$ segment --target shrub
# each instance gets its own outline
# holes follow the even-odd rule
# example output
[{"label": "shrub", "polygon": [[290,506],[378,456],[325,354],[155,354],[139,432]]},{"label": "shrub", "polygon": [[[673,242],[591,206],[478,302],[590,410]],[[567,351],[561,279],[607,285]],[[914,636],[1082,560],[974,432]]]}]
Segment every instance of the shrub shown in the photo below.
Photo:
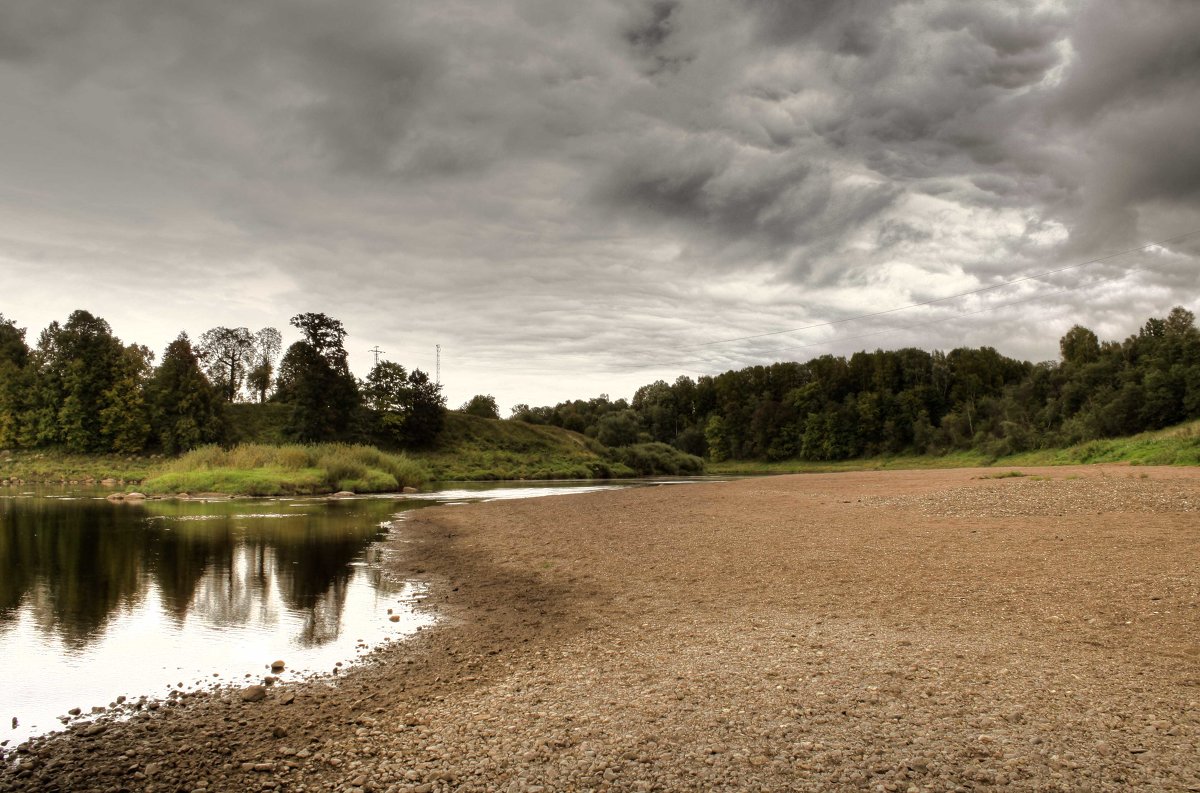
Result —
[{"label": "shrub", "polygon": [[664,443],[653,442],[627,446],[617,450],[623,462],[641,476],[670,475],[695,475],[704,473],[704,463],[700,458],[683,452]]}]

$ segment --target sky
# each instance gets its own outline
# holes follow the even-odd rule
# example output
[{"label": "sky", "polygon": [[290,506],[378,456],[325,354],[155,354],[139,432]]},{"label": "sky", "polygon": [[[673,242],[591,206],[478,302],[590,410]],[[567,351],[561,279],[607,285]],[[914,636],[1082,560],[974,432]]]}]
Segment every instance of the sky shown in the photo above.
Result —
[{"label": "sky", "polygon": [[0,14],[0,313],[36,333],[80,308],[107,319],[120,339],[160,351],[183,330],[194,338],[214,326],[279,327],[287,343],[299,337],[287,319],[304,311],[323,312],[345,323],[352,368],[365,377],[376,345],[388,359],[435,374],[439,344],[442,383],[451,408],[480,393],[495,395],[502,410],[606,394],[618,399],[653,381],[874,348],[989,346],[1026,361],[1055,359],[1059,337],[1075,323],[1117,340],[1177,305],[1200,311],[1200,4],[1192,0],[1005,1],[888,0],[388,0],[3,0]]}]

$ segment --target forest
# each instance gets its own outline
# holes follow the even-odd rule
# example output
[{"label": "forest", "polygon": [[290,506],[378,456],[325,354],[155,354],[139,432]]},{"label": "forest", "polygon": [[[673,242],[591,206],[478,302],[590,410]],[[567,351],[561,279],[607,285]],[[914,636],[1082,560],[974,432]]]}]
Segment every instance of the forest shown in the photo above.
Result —
[{"label": "forest", "polygon": [[[1138,433],[1200,417],[1200,335],[1192,312],[1177,306],[1164,318],[1152,318],[1125,341],[1101,341],[1092,330],[1076,325],[1059,340],[1061,360],[1033,363],[1008,358],[989,346],[929,352],[917,349],[863,351],[846,358],[826,354],[803,363],[787,362],[645,385],[629,401],[602,396],[541,407],[514,406],[509,420],[556,426],[582,433],[613,449],[658,442],[709,460],[840,460],[887,454],[936,455],[971,449],[993,456]],[[201,445],[231,443],[230,404],[269,401],[287,409],[286,437],[299,442],[343,441],[372,443],[385,448],[417,449],[435,444],[445,420],[445,399],[426,373],[381,359],[362,381],[349,372],[343,323],[323,314],[301,313],[290,320],[303,337],[281,354],[280,334],[276,329],[213,328],[194,343],[183,333],[169,345],[157,366],[148,347],[120,342],[103,319],[78,310],[63,323],[51,323],[31,347],[22,328],[0,315],[0,448],[58,448],[81,453],[179,453]],[[497,415],[495,399],[480,394],[461,408],[465,413]]]},{"label": "forest", "polygon": [[24,330],[0,314],[0,448],[59,448],[69,452],[135,454],[149,450],[174,455],[202,445],[227,443],[231,436],[229,405],[241,401],[274,402],[286,407],[286,437],[297,442],[356,441],[392,448],[418,448],[430,444],[441,430],[446,406],[440,387],[418,368],[409,372],[398,363],[380,359],[363,382],[349,371],[343,323],[321,313],[301,313],[290,319],[303,337],[281,354],[281,336],[277,329],[212,328],[193,343],[184,332],[169,344],[156,367],[151,349],[139,344],[123,344],[106,321],[82,310],[73,312],[65,323],[52,322],[30,348]]},{"label": "forest", "polygon": [[1152,318],[1125,341],[1100,341],[1094,332],[1077,324],[1058,342],[1062,360],[1031,363],[1005,357],[991,347],[953,349],[947,352],[913,349],[862,351],[847,358],[825,355],[803,363],[783,362],[707,376],[654,382],[638,389],[630,402],[605,396],[544,407],[515,406],[511,419],[558,426],[585,433],[612,447],[640,440],[662,442],[710,460],[840,460],[884,454],[938,455],[958,450],[976,450],[993,457],[1152,430],[1200,416],[1200,335],[1191,312],[1176,306],[1166,318]]}]

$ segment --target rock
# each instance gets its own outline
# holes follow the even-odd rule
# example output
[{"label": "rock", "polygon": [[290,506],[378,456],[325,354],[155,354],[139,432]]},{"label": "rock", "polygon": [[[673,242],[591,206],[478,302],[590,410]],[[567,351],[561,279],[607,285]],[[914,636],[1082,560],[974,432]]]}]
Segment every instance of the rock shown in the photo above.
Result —
[{"label": "rock", "polygon": [[419,492],[417,488],[409,486],[405,486],[402,490],[402,493],[407,494],[414,494]]},{"label": "rock", "polygon": [[343,491],[334,492],[331,497],[335,498],[339,498],[352,497],[356,495],[353,491]]},{"label": "rock", "polygon": [[74,707],[68,710],[68,714],[72,716],[79,716],[81,713],[81,708],[77,707]]},{"label": "rock", "polygon": [[100,480],[99,484],[103,486],[117,486],[117,480],[112,478],[106,478],[101,480]]},{"label": "rock", "polygon": [[295,694],[292,692],[285,692],[281,697],[279,701],[280,705],[288,705],[295,701]]},{"label": "rock", "polygon": [[285,662],[282,660],[276,660],[271,663],[270,667],[272,671],[277,673],[283,671],[285,668]]},{"label": "rock", "polygon": [[267,688],[262,685],[252,685],[243,689],[240,693],[240,697],[243,702],[258,702],[267,698]]},{"label": "rock", "polygon": [[126,494],[125,496],[125,500],[146,500],[146,495],[142,493],[134,491]]},{"label": "rock", "polygon": [[125,494],[118,492],[114,492],[106,496],[106,499],[113,502],[122,501],[125,499]]},{"label": "rock", "polygon": [[392,622],[396,622],[400,621],[400,616],[398,615],[392,614],[394,615],[389,616],[389,620]]}]

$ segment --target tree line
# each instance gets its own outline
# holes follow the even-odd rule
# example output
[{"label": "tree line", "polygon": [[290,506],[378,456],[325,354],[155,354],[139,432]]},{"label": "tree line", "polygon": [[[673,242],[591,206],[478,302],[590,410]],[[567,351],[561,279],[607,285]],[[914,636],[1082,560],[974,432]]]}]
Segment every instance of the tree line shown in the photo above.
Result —
[{"label": "tree line", "polygon": [[563,402],[551,407],[514,406],[511,419],[580,431],[611,447],[656,440],[714,461],[737,459],[830,461],[880,454],[939,454],[972,449],[994,456],[1152,430],[1200,416],[1200,336],[1193,313],[1177,306],[1164,318],[1152,318],[1124,342],[1100,341],[1094,332],[1077,324],[1060,339],[1061,360],[1033,363],[1007,358],[991,347],[959,348],[947,352],[912,349],[863,351],[846,358],[826,354],[803,363],[783,362],[694,379],[682,375],[671,384],[660,380],[637,389],[631,401],[606,397]]},{"label": "tree line", "polygon": [[362,441],[395,448],[427,445],[435,439],[444,424],[445,400],[438,385],[419,369],[408,371],[400,364],[381,359],[362,382],[350,372],[344,343],[347,332],[340,321],[319,313],[300,313],[289,321],[303,336],[279,357],[283,340],[277,329],[212,328],[193,343],[184,332],[169,344],[156,367],[152,351],[142,344],[123,344],[106,321],[82,309],[44,329],[32,347],[26,342],[26,330],[0,314],[0,448],[58,447],[70,452],[130,454],[153,450],[176,454],[200,445],[227,441],[230,431],[228,404],[238,401],[274,402],[287,407],[286,437],[299,442]]}]

